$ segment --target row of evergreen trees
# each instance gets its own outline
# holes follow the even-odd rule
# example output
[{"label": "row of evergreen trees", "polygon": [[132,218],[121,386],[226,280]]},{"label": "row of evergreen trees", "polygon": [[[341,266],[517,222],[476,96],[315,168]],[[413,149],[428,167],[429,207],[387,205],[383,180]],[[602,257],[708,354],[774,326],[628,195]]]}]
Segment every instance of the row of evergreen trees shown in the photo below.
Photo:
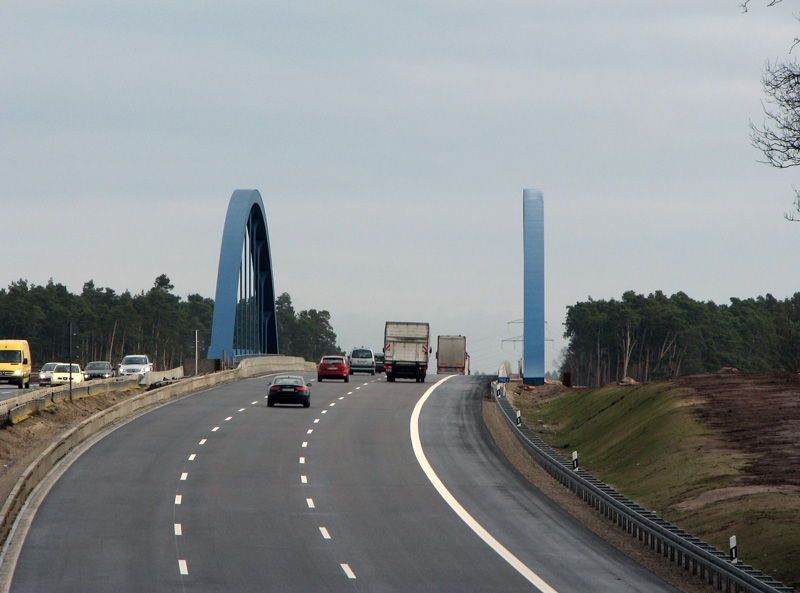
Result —
[{"label": "row of evergreen trees", "polygon": [[724,367],[733,367],[745,372],[800,371],[800,292],[780,302],[771,295],[743,300],[732,298],[728,305],[697,301],[680,292],[668,297],[659,291],[647,296],[628,291],[618,300],[590,300],[568,307],[564,336],[569,339],[561,371],[572,372],[574,384],[599,386],[628,377],[642,382],[663,377],[716,371]]},{"label": "row of evergreen trees", "polygon": [[[85,282],[81,294],[71,294],[64,285],[50,281],[44,286],[29,284],[25,279],[14,282],[6,289],[0,289],[0,339],[27,339],[30,343],[34,369],[49,361],[67,361],[72,343],[72,360],[83,364],[93,360],[107,360],[116,365],[126,354],[147,354],[159,370],[174,368],[194,359],[196,336],[199,342],[199,357],[205,357],[211,333],[214,301],[193,293],[185,300],[171,293],[174,287],[167,276],[162,273],[149,291],[135,294],[126,291],[120,294],[109,288],[97,288],[93,281]],[[280,353],[316,361],[324,354],[340,353],[327,311],[314,310],[294,312],[289,294],[283,293],[276,301]]]}]

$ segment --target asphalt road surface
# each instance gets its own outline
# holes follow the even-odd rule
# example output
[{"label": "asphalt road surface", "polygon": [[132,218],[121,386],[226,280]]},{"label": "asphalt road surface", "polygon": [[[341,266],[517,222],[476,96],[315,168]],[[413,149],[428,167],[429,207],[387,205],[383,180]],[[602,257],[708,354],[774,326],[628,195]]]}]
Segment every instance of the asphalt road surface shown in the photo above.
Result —
[{"label": "asphalt road surface", "polygon": [[52,487],[36,513],[18,559],[10,589],[13,593],[55,591],[62,593],[167,591],[208,592],[514,592],[678,592],[588,531],[523,479],[494,446],[479,413],[485,378],[455,376],[432,389],[435,376],[423,384],[406,381],[387,383],[383,376],[354,375],[349,382],[313,382],[311,408],[265,405],[266,378],[237,382],[183,398],[121,426],[83,453]]}]

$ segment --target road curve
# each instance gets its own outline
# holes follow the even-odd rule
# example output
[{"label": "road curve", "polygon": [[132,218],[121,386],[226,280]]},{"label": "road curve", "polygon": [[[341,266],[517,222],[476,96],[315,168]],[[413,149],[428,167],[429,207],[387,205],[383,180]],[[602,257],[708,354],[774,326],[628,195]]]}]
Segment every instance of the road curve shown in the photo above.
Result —
[{"label": "road curve", "polygon": [[[431,469],[425,474],[412,444],[413,409],[432,385],[357,375],[349,382],[312,383],[312,407],[266,406],[264,378],[238,382],[193,395],[123,425],[84,452],[56,482],[36,512],[19,557],[11,585],[11,592],[173,591],[378,592],[550,591],[677,592],[588,531],[523,479],[495,447],[480,415],[484,378],[454,376],[433,390],[418,410],[419,446]],[[433,475],[467,515],[501,547],[492,549],[433,486]],[[505,549],[525,570],[509,562],[498,549]],[[527,571],[542,579],[538,587]]]}]

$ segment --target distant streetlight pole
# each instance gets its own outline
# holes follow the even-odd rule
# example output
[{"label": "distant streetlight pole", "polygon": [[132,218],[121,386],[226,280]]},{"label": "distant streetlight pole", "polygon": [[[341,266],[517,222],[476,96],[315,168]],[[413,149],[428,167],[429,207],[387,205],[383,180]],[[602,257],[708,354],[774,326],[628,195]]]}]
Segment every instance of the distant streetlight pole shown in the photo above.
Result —
[{"label": "distant streetlight pole", "polygon": [[198,338],[199,334],[199,330],[195,329],[195,371],[194,375],[197,376],[198,374],[198,351],[199,347],[198,346],[199,339]]}]

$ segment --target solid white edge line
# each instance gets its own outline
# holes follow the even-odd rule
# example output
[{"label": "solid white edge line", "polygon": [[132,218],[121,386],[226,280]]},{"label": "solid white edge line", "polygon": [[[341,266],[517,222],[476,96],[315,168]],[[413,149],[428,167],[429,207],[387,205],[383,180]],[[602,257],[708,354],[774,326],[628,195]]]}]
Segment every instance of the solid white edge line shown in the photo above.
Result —
[{"label": "solid white edge line", "polygon": [[429,397],[437,387],[455,375],[448,375],[430,387],[423,395],[415,406],[411,416],[410,429],[413,450],[421,467],[432,484],[447,503],[466,524],[508,563],[533,585],[543,593],[558,593],[554,589],[499,542],[471,516],[455,498],[441,481],[428,461],[423,451],[419,431],[419,419],[422,408]]}]

